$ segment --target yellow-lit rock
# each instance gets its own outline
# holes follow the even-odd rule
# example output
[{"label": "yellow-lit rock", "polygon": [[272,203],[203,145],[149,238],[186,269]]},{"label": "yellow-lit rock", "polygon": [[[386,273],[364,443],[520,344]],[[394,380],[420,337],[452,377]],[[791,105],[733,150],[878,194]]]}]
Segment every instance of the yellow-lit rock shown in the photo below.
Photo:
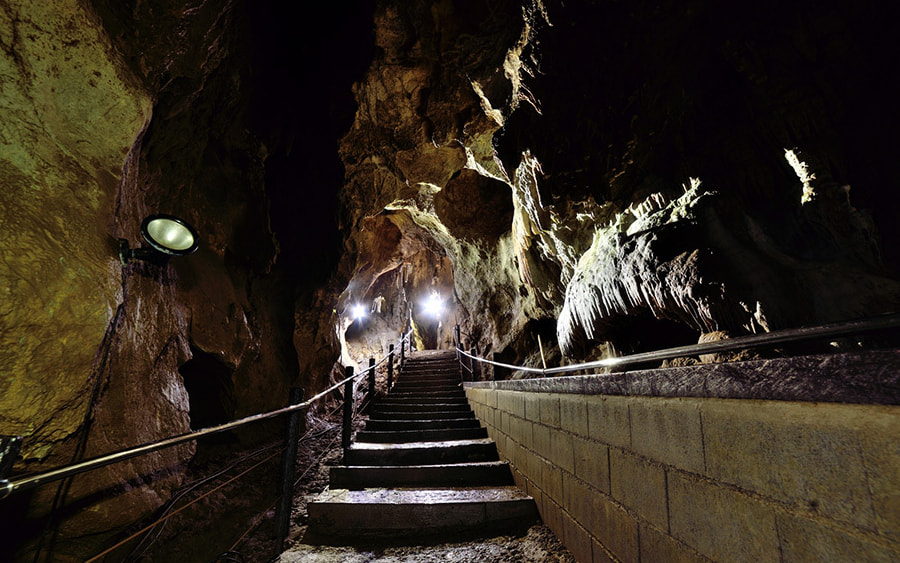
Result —
[{"label": "yellow-lit rock", "polygon": [[111,52],[110,43],[92,13],[76,0],[62,0],[54,2],[0,2],[0,104],[3,116],[0,122],[0,329],[0,433],[26,435],[22,455],[27,459],[44,457],[52,444],[73,433],[81,425],[92,384],[92,365],[121,295],[121,269],[116,258],[116,247],[106,228],[122,166],[135,138],[151,116],[150,100]]}]

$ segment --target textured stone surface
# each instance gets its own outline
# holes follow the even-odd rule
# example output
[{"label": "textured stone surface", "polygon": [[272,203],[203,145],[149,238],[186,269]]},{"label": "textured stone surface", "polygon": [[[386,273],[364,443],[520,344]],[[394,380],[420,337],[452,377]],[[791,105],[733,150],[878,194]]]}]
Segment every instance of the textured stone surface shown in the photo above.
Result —
[{"label": "textured stone surface", "polygon": [[113,246],[102,218],[111,212],[116,188],[127,152],[151,115],[150,98],[120,61],[110,55],[111,45],[92,13],[75,0],[49,4],[0,2],[0,76],[0,97],[3,115],[0,127],[0,315],[0,433],[27,435],[21,454],[26,459],[46,458],[52,445],[74,432],[82,423],[96,373],[92,373],[100,347],[122,295],[122,281]]},{"label": "textured stone surface", "polygon": [[643,370],[605,375],[572,376],[495,382],[466,382],[466,387],[530,392],[673,397],[707,397],[838,402],[869,404],[900,404],[900,392],[896,376],[900,354],[895,349],[872,352],[805,356],[719,364],[688,366],[656,370]]}]

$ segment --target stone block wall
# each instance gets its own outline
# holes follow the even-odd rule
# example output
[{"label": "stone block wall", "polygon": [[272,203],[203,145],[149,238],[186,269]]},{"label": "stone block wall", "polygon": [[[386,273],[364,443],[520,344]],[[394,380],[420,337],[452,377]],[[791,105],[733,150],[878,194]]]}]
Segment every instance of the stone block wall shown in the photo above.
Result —
[{"label": "stone block wall", "polygon": [[535,498],[544,521],[561,539],[580,562],[779,561],[900,561],[900,408],[893,406],[781,400],[593,394],[566,378],[466,384],[470,404],[512,467],[517,484]]}]

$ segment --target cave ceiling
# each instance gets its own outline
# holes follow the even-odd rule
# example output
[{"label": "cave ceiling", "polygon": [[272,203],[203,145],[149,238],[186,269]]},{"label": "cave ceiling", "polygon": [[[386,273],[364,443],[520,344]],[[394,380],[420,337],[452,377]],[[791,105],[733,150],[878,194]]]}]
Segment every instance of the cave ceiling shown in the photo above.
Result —
[{"label": "cave ceiling", "polygon": [[[537,336],[556,362],[766,331],[896,311],[900,300],[900,222],[896,221],[894,137],[899,126],[892,22],[873,3],[759,2],[745,8],[714,1],[378,0],[305,4],[301,18],[280,1],[56,0],[51,5],[0,0],[0,200],[0,369],[0,433],[26,435],[18,470],[28,471],[189,430],[193,404],[235,417],[282,405],[291,386],[321,389],[341,373],[338,363],[355,364],[384,350],[403,330],[414,328],[421,346],[450,346],[453,324],[460,324],[468,347],[515,362],[533,361]],[[118,263],[117,239],[138,243],[140,220],[154,212],[177,214],[198,228],[198,253],[166,264]],[[157,508],[179,482],[175,474],[123,493],[131,515]],[[64,537],[102,537],[110,523],[85,516],[67,521]],[[113,471],[94,481],[76,480],[71,495],[85,499],[123,479]],[[192,382],[206,370],[220,379],[221,402],[194,395]],[[442,319],[426,319],[421,300],[435,293],[445,305]],[[160,457],[164,464],[186,463],[195,452],[187,447]],[[363,323],[346,312],[360,300],[372,315]],[[45,512],[54,491],[38,495],[31,517]]]}]

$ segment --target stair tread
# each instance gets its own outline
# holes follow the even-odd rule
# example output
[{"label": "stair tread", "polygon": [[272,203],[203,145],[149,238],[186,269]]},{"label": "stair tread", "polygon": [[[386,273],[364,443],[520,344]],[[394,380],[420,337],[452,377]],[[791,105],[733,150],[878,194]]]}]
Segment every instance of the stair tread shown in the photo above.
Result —
[{"label": "stair tread", "polygon": [[443,448],[460,448],[473,445],[478,446],[482,446],[489,445],[494,443],[491,438],[478,438],[476,439],[455,440],[441,441],[424,441],[401,443],[354,442],[348,449],[352,451],[379,451],[409,449],[420,449],[427,448],[437,450]]},{"label": "stair tread", "polygon": [[406,487],[390,488],[368,488],[356,490],[344,489],[327,489],[314,498],[317,503],[377,504],[399,505],[406,504],[433,504],[500,502],[534,500],[529,495],[512,485],[502,486],[428,488],[410,488]]}]

